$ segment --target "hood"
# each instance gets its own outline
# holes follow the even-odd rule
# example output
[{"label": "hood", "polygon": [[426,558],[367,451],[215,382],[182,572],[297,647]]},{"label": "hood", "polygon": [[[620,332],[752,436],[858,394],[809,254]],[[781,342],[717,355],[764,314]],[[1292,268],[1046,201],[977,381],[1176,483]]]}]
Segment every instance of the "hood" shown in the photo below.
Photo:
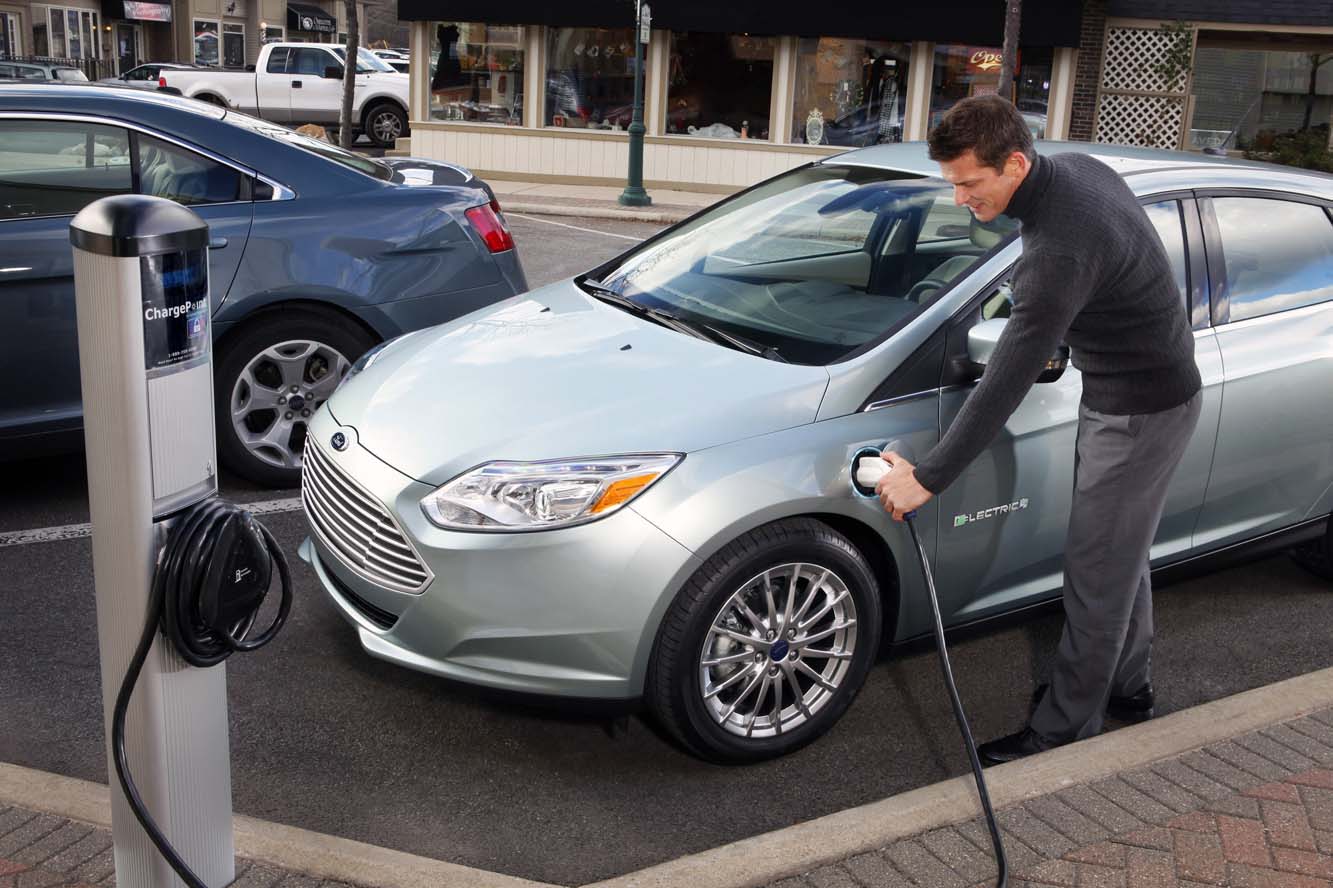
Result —
[{"label": "hood", "polygon": [[338,391],[327,407],[340,424],[355,427],[359,443],[382,461],[416,479],[436,486],[479,464],[494,460],[533,460],[667,451],[688,452],[813,422],[830,377],[824,368],[779,363],[664,328],[597,301],[568,280],[489,307],[446,325],[408,334]]}]

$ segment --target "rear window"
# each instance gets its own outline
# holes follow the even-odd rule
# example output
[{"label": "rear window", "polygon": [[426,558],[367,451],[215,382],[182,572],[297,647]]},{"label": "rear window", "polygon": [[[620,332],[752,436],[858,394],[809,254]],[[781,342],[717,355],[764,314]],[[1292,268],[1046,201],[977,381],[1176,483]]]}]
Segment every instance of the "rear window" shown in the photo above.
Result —
[{"label": "rear window", "polygon": [[226,121],[309,152],[383,181],[393,181],[395,177],[392,168],[374,159],[353,153],[329,143],[309,138],[283,126],[233,111],[227,111]]}]

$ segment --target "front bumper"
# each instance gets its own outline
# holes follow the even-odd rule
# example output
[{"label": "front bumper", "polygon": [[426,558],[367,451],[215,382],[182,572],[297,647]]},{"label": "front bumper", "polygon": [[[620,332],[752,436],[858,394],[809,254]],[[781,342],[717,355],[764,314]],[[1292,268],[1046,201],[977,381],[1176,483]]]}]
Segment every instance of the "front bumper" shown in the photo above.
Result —
[{"label": "front bumper", "polygon": [[342,453],[323,447],[320,453],[389,510],[433,577],[420,593],[396,592],[370,581],[350,565],[314,525],[298,553],[311,566],[328,596],[356,629],[363,648],[372,655],[412,669],[483,686],[544,695],[621,699],[641,696],[645,668],[658,623],[679,582],[697,567],[693,554],[629,508],[591,524],[544,532],[505,534],[446,531],[431,525],[417,504],[432,489],[392,469],[358,445],[354,429],[339,425],[325,408],[310,425],[310,440],[325,443],[338,431],[350,439]]}]

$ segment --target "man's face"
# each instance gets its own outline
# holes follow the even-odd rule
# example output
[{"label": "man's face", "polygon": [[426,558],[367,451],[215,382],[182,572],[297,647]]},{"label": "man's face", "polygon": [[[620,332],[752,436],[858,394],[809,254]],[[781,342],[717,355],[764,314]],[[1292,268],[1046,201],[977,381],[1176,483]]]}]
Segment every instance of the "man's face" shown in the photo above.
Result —
[{"label": "man's face", "polygon": [[1007,159],[1002,170],[981,163],[970,148],[954,160],[939,162],[942,177],[954,186],[954,197],[956,205],[968,207],[979,222],[990,222],[1005,211],[1014,193],[1025,177],[1030,165],[1025,155],[1016,151]]}]

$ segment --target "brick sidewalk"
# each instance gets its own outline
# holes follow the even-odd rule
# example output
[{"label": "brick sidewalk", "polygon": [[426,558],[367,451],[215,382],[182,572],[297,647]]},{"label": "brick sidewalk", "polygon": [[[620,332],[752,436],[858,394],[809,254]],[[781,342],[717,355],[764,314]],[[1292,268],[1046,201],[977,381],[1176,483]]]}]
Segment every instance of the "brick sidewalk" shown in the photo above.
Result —
[{"label": "brick sidewalk", "polygon": [[[997,812],[1010,862],[1011,887],[1057,886],[1063,888],[1167,888],[1171,886],[1233,886],[1237,888],[1333,888],[1333,713],[1332,709],[1209,746],[1111,779],[1065,789]],[[960,888],[992,885],[995,873],[985,821],[978,820],[930,832],[769,886],[780,888]]]},{"label": "brick sidewalk", "polygon": [[[110,831],[63,818],[0,805],[0,888],[52,888],[59,885],[74,888],[107,888],[116,884]],[[321,880],[237,858],[235,888],[354,888],[346,883]]]}]

